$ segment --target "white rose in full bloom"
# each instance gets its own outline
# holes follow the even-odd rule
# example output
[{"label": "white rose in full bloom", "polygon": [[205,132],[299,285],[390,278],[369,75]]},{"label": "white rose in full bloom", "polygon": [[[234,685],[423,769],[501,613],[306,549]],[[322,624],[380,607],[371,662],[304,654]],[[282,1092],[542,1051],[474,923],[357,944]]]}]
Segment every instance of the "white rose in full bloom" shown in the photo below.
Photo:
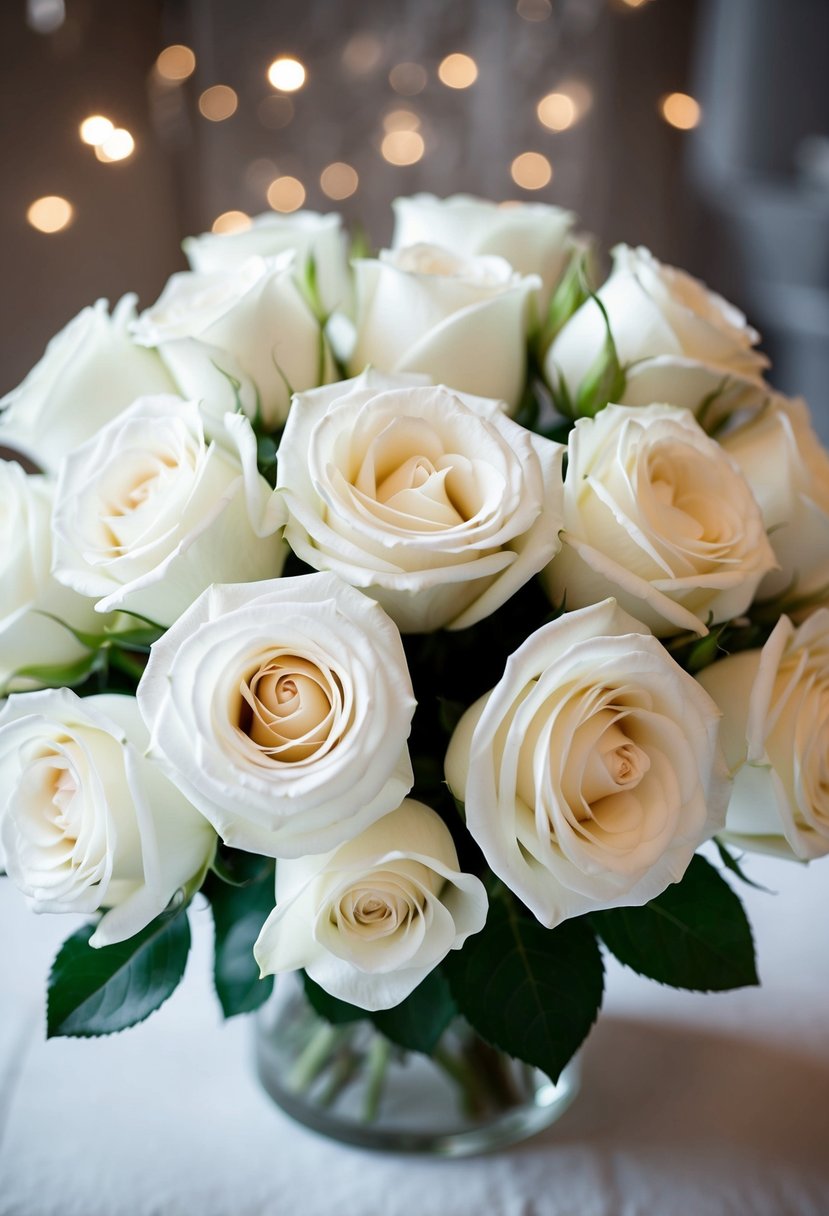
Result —
[{"label": "white rose in full bloom", "polygon": [[330,356],[318,323],[296,283],[293,270],[294,253],[288,252],[273,258],[252,257],[231,269],[205,273],[183,272],[172,275],[157,302],[143,313],[131,328],[137,343],[157,348],[183,397],[202,400],[206,414],[215,421],[237,407],[237,392],[246,413],[252,417],[258,411],[268,428],[280,425],[288,413],[291,392],[313,387],[330,378]]},{"label": "white rose in full bloom", "polygon": [[369,365],[384,373],[413,372],[428,375],[432,381],[464,392],[506,401],[512,409],[518,405],[525,379],[528,299],[541,282],[536,276],[522,276],[514,272],[506,260],[496,256],[464,258],[438,246],[421,244],[395,251],[381,251],[379,259],[362,259],[354,262],[357,288],[357,341],[349,366],[356,375]]},{"label": "white rose in full bloom", "polygon": [[23,382],[0,400],[0,444],[21,452],[45,471],[55,472],[63,456],[87,439],[140,396],[174,391],[174,384],[157,354],[133,343],[128,330],[135,319],[136,295],[125,295],[110,314],[106,299],[86,308],[50,341],[43,356]]},{"label": "white rose in full bloom", "polygon": [[398,808],[337,849],[323,856],[308,857],[277,864],[276,907],[263,926],[253,952],[263,975],[305,968],[308,975],[331,995],[370,1011],[389,1008],[403,1001],[452,949],[460,949],[467,937],[483,929],[487,912],[486,889],[477,877],[461,871],[451,833],[434,810],[408,798]]},{"label": "white rose in full bloom", "polygon": [[109,694],[80,698],[66,688],[12,695],[0,711],[0,832],[8,874],[31,900],[35,911],[88,913],[106,910],[89,943],[95,947],[109,945],[135,935],[162,912],[178,889],[198,880],[213,855],[216,837],[208,824],[143,754],[148,737],[133,697]]},{"label": "white rose in full bloom", "polygon": [[[738,309],[681,270],[662,264],[646,249],[618,245],[613,252],[614,264],[610,277],[596,293],[605,310],[620,361],[623,365],[662,358],[661,363],[631,372],[634,384],[637,376],[644,377],[638,388],[631,387],[631,405],[662,401],[686,405],[686,401],[675,400],[669,385],[675,373],[679,382],[678,391],[689,398],[695,391],[694,379],[701,390],[696,402],[706,395],[706,368],[717,383],[728,377],[756,392],[761,374],[769,360],[752,348],[759,338]],[[608,330],[600,308],[591,297],[577,310],[553,341],[545,358],[545,372],[553,387],[562,377],[572,395],[600,353]],[[690,375],[687,363],[703,365],[696,375]],[[657,391],[667,382],[668,393]]]},{"label": "white rose in full bloom", "polygon": [[812,427],[806,402],[775,396],[766,409],[722,440],[722,445],[740,467],[760,506],[771,544],[780,568],[767,576],[760,585],[760,598],[772,597],[788,589],[794,600],[822,591],[829,591],[829,456]]},{"label": "white rose in full bloom", "polygon": [[528,202],[500,204],[461,193],[444,199],[423,192],[414,196],[399,198],[393,202],[395,225],[392,246],[396,249],[423,243],[438,245],[464,257],[496,255],[505,259],[515,271],[523,275],[538,274],[541,278],[544,299],[548,299],[564,269],[569,252],[568,238],[575,218],[572,213],[554,205]]},{"label": "white rose in full bloom", "polygon": [[705,635],[709,616],[713,624],[734,618],[747,610],[764,575],[776,566],[758,505],[737,466],[716,441],[706,435],[688,411],[658,404],[637,409],[611,404],[593,419],[579,419],[570,435],[568,464],[564,487],[564,527],[561,550],[542,575],[551,599],[570,608],[585,606],[610,594],[660,637],[687,629]]},{"label": "white rose in full bloom", "polygon": [[215,586],[205,592],[153,647],[136,696],[151,733],[151,754],[229,845],[282,858],[326,851],[351,837],[398,805],[414,784],[407,743],[415,702],[400,635],[380,606],[328,573],[251,584]]},{"label": "white rose in full bloom", "polygon": [[386,377],[370,372],[354,380],[301,395],[295,400],[279,449],[277,490],[282,493],[289,513],[286,537],[299,558],[317,569],[329,569],[378,600],[405,633],[467,627],[493,612],[545,565],[560,543],[563,448],[524,429],[505,415],[504,404],[439,387],[411,384],[412,377]]},{"label": "white rose in full bloom", "polygon": [[286,551],[279,534],[284,521],[282,507],[256,469],[256,441],[246,417],[230,414],[224,422],[238,449],[236,456],[206,438],[198,405],[169,395],[141,399],[65,459],[60,471],[54,507],[54,573],[62,583],[96,600],[99,613],[124,608],[167,626],[211,583],[224,579],[251,580],[280,575]]},{"label": "white rose in full bloom", "polygon": [[347,239],[338,213],[319,214],[309,211],[298,211],[291,214],[277,214],[271,211],[253,218],[249,227],[229,233],[208,233],[184,239],[182,247],[192,271],[202,274],[230,271],[252,256],[270,257],[292,250],[296,255],[294,270],[300,276],[304,273],[310,258],[314,260],[316,281],[321,304],[327,314],[337,311],[350,312],[352,293],[347,256]]},{"label": "white rose in full bloom", "polygon": [[782,616],[763,649],[736,653],[704,669],[697,678],[723,711],[721,736],[726,762],[735,780],[726,818],[726,834],[743,848],[806,860],[829,854],[829,610],[821,608],[796,629],[788,617]]},{"label": "white rose in full bloom", "polygon": [[[19,464],[0,460],[0,696],[15,671],[28,667],[69,664],[83,657],[88,651],[67,629],[44,613],[56,616],[76,630],[100,632],[101,620],[94,610],[94,601],[61,585],[51,576],[52,538],[51,531],[53,484],[43,475],[27,475]],[[13,687],[35,686],[36,682],[23,678],[11,681]]]},{"label": "white rose in full bloom", "polygon": [[723,827],[729,785],[717,744],[719,714],[713,702],[652,635],[610,599],[563,616],[537,631],[509,658],[502,680],[464,714],[452,738],[446,759],[446,776],[453,793],[465,802],[467,826],[493,870],[546,926],[595,909],[644,904],[682,877],[697,846]]}]

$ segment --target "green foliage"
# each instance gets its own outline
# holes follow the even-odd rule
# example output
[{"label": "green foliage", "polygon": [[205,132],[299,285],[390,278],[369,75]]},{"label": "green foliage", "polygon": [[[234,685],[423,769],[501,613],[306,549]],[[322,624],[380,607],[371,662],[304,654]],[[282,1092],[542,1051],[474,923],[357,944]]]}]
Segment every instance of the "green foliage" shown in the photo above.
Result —
[{"label": "green foliage", "polygon": [[442,965],[459,1011],[483,1039],[511,1055],[537,1067],[555,1081],[587,1035],[599,1011],[603,993],[603,968],[599,946],[586,918],[573,919],[549,930],[523,912],[507,894],[492,899],[485,929],[468,940],[461,951],[451,952]]},{"label": "green foliage", "polygon": [[696,854],[680,883],[670,885],[657,897],[642,907],[618,908],[591,914],[591,922],[607,947],[620,961],[639,973],[669,986],[700,991],[722,991],[758,983],[751,930],[740,900],[713,866]]},{"label": "green foliage", "polygon": [[[267,999],[273,989],[273,977],[259,978],[259,969],[253,954],[253,946],[266,919],[275,906],[273,860],[248,853],[249,863],[244,863],[235,855],[238,851],[225,850],[225,856],[209,875],[202,889],[211,904],[215,930],[214,947],[214,984],[225,1018],[253,1011]],[[230,874],[229,882],[219,874]]]},{"label": "green foliage", "polygon": [[53,964],[48,983],[47,1036],[94,1037],[119,1031],[140,1023],[169,998],[183,976],[190,945],[190,932],[185,906],[180,906],[175,911],[163,913],[137,934],[123,942],[95,949],[88,945],[95,926],[90,924],[79,929],[63,944]]},{"label": "green foliage", "polygon": [[404,1001],[390,1009],[373,1013],[370,1017],[376,1028],[389,1040],[407,1050],[431,1054],[457,1010],[446,979],[440,969],[432,971]]}]

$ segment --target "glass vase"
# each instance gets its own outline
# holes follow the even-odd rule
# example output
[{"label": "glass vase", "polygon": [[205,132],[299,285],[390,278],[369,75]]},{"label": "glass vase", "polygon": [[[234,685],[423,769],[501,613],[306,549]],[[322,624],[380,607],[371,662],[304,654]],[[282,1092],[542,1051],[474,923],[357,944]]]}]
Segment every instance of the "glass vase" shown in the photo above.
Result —
[{"label": "glass vase", "polygon": [[401,1049],[380,1034],[368,1020],[334,1026],[318,1016],[308,1002],[301,984],[294,976],[282,976],[272,999],[259,1011],[256,1021],[256,1066],[262,1084],[279,1107],[297,1121],[329,1137],[364,1148],[424,1153],[451,1157],[491,1151],[532,1136],[558,1119],[579,1091],[578,1060],[571,1061],[556,1084],[537,1069],[513,1059],[484,1042],[461,1018],[451,1022],[431,1056]]}]

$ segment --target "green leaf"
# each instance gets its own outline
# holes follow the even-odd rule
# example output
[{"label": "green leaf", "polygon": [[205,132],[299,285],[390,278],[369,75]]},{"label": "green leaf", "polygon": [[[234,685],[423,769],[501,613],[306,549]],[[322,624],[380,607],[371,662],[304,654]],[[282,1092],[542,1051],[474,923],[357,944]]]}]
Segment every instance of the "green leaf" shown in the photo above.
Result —
[{"label": "green leaf", "polygon": [[642,907],[618,908],[591,914],[591,921],[607,947],[620,961],[639,973],[669,986],[701,991],[721,991],[758,983],[751,930],[740,900],[714,867],[699,855],[695,855],[682,880]]},{"label": "green leaf", "polygon": [[366,1019],[370,1016],[366,1010],[350,1004],[330,995],[303,971],[303,978],[305,994],[311,1006],[318,1015],[334,1025],[342,1025],[352,1022]]},{"label": "green leaf", "polygon": [[105,650],[94,651],[71,663],[54,665],[31,665],[22,667],[12,672],[0,690],[0,696],[4,696],[13,686],[17,680],[35,680],[41,685],[49,687],[74,687],[84,682],[95,672],[105,672],[107,664],[107,655]]},{"label": "green leaf", "polygon": [[407,1050],[431,1054],[452,1018],[458,1013],[446,979],[437,968],[431,972],[403,1002],[390,1009],[372,1013],[370,1017],[376,1028],[388,1039]]},{"label": "green leaf", "polygon": [[593,417],[610,402],[620,400],[626,387],[626,374],[619,361],[615,343],[605,308],[600,299],[595,294],[590,297],[602,313],[606,330],[605,339],[601,350],[579,385],[575,403],[575,417]]},{"label": "green leaf", "polygon": [[135,1025],[149,1016],[172,994],[183,976],[190,945],[190,933],[186,910],[184,905],[172,913],[164,912],[137,934],[123,942],[95,949],[88,944],[96,925],[86,925],[73,934],[62,946],[53,964],[48,985],[47,1036],[91,1037],[109,1034]]},{"label": "green leaf", "polygon": [[770,889],[750,879],[743,871],[740,864],[742,857],[738,858],[733,854],[719,838],[715,836],[713,842],[725,867],[748,886],[768,894],[774,894]]},{"label": "green leaf", "polygon": [[273,976],[260,979],[259,968],[253,954],[253,946],[267,917],[275,906],[273,863],[258,878],[243,885],[230,885],[211,874],[202,888],[211,905],[215,929],[214,952],[214,984],[225,1018],[256,1010],[267,998],[273,989]]},{"label": "green leaf", "polygon": [[460,1013],[484,1039],[513,1056],[540,1069],[555,1081],[589,1032],[600,1007],[603,993],[603,966],[597,941],[585,918],[569,920],[549,930],[519,910],[510,896],[492,899],[485,928],[467,941],[460,951],[452,951],[442,965]]},{"label": "green leaf", "polygon": [[564,272],[551,298],[546,318],[539,338],[539,351],[542,357],[553,340],[570,318],[591,295],[588,268],[590,257],[590,249],[579,243],[573,250]]}]

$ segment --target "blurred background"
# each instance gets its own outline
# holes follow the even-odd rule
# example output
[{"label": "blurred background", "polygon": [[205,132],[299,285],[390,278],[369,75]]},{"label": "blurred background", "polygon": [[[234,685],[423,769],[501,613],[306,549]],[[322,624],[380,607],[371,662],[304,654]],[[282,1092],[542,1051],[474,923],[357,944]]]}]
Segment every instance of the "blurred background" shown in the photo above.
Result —
[{"label": "blurred background", "polygon": [[763,335],[777,387],[808,398],[825,438],[829,438],[829,8],[827,0],[389,0],[6,0],[0,7],[2,86],[0,241],[4,279],[0,319],[0,394],[15,386],[39,356],[48,338],[88,302],[136,290],[143,305],[153,302],[169,274],[185,266],[179,243],[190,232],[233,229],[264,210],[338,209],[379,247],[391,236],[390,201],[399,194],[471,192],[493,198],[549,201],[571,208],[606,250],[618,241],[647,244],[660,259],[683,265],[740,305]]}]

